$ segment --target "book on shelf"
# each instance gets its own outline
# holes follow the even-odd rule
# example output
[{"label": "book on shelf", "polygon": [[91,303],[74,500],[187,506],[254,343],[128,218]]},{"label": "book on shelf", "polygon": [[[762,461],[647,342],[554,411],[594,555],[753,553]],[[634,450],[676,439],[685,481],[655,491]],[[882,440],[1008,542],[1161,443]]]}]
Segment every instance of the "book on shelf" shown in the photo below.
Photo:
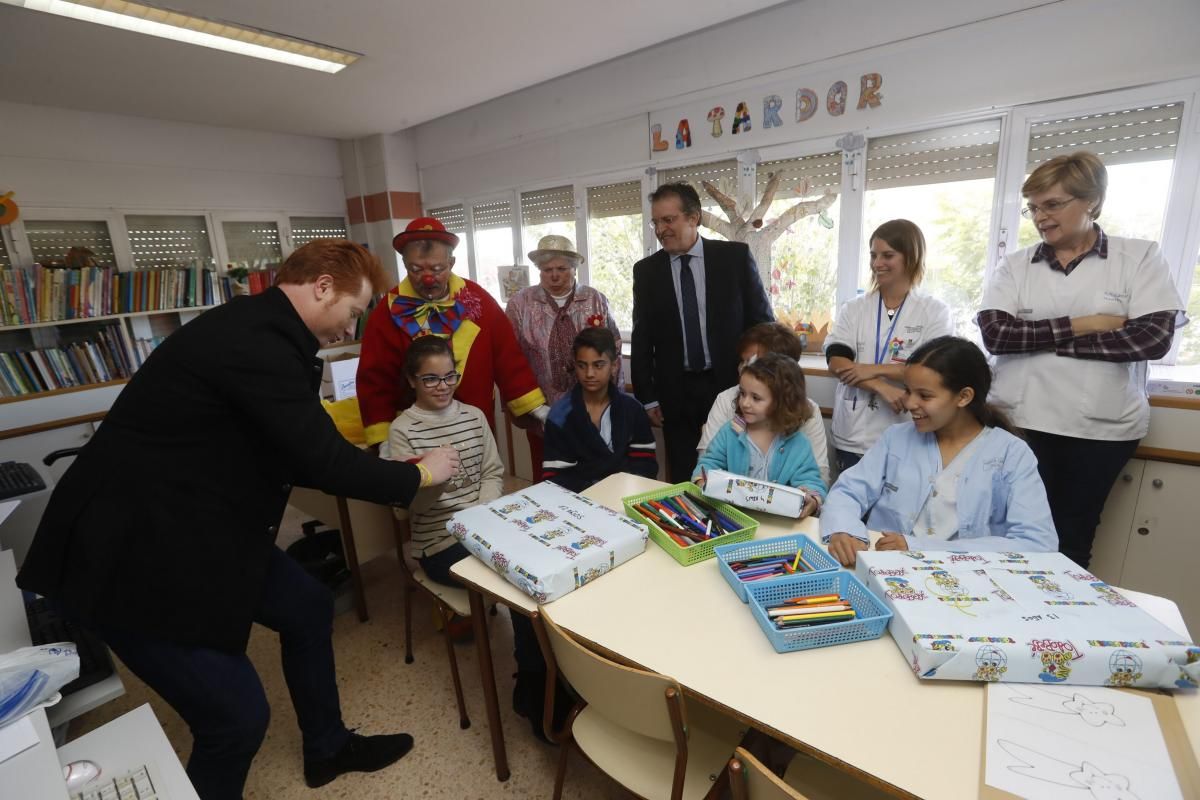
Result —
[{"label": "book on shelf", "polygon": [[122,320],[97,324],[75,333],[73,325],[72,338],[65,338],[55,347],[20,349],[0,353],[0,396],[14,397],[130,378],[154,348],[164,340],[164,336],[133,339]]},{"label": "book on shelf", "polygon": [[[188,267],[141,269],[123,272],[110,267],[90,267],[81,269],[47,268],[39,265],[27,270],[18,268],[0,269],[0,326],[17,326],[152,311],[164,311],[216,305],[235,297],[234,279],[196,264]],[[278,269],[252,271],[247,278],[251,294],[257,294],[274,284]]]}]

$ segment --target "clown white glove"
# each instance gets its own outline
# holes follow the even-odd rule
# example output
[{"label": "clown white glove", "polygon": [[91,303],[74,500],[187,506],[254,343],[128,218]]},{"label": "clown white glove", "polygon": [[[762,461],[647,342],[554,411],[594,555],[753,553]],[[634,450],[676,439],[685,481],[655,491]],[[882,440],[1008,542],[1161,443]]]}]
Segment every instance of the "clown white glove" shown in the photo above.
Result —
[{"label": "clown white glove", "polygon": [[548,417],[550,409],[548,405],[542,404],[528,413],[536,419],[541,423],[544,424]]}]

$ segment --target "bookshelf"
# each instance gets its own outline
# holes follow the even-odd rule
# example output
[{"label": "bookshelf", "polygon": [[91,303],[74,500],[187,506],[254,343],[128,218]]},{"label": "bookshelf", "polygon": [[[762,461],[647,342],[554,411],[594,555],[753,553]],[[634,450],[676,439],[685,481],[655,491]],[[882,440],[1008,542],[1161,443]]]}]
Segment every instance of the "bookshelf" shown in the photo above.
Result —
[{"label": "bookshelf", "polygon": [[[89,389],[119,386],[126,382],[160,342],[189,320],[235,295],[233,280],[195,262],[188,266],[119,271],[111,267],[90,267],[74,270],[41,267],[0,269],[0,403],[45,398]],[[273,277],[264,272],[249,275],[252,290],[264,290]]]}]

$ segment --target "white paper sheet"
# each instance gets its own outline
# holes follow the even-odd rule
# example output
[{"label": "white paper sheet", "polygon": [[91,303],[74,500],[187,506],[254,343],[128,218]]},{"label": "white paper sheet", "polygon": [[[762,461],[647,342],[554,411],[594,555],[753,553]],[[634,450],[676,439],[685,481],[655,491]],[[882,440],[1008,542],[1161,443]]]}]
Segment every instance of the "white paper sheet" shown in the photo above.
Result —
[{"label": "white paper sheet", "polygon": [[1027,684],[988,684],[985,744],[985,783],[1028,800],[1181,800],[1182,796],[1152,703],[1146,697],[1103,687],[1046,686]]},{"label": "white paper sheet", "polygon": [[38,744],[39,738],[35,727],[30,717],[27,715],[0,729],[0,763]]},{"label": "white paper sheet", "polygon": [[3,524],[6,519],[13,513],[20,504],[20,500],[11,500],[0,503],[0,524]]}]

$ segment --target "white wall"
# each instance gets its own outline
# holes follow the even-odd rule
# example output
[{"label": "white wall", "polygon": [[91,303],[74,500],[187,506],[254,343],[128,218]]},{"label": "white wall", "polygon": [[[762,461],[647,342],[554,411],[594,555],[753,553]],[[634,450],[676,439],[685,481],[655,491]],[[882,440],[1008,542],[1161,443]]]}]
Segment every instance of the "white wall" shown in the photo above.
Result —
[{"label": "white wall", "polygon": [[268,210],[344,215],[346,209],[336,140],[288,135],[0,102],[0,191],[14,191],[18,205],[31,208],[70,208]]},{"label": "white wall", "polygon": [[836,119],[820,113],[801,127],[787,124],[777,132],[778,141],[824,137],[858,126],[863,130],[896,129],[950,115],[1084,94],[1200,74],[1200,56],[1191,39],[1200,26],[1200,4],[1192,0],[1152,0],[1135,8],[1123,0],[997,0],[987,3],[962,3],[937,0],[900,4],[866,0],[812,0],[777,7],[531,88],[417,127],[415,131],[424,199],[436,203],[511,187],[649,165],[647,113],[704,97],[728,99],[740,89],[787,81],[821,91],[824,76],[839,76],[855,88],[861,72],[882,72],[884,104],[866,114]]}]

